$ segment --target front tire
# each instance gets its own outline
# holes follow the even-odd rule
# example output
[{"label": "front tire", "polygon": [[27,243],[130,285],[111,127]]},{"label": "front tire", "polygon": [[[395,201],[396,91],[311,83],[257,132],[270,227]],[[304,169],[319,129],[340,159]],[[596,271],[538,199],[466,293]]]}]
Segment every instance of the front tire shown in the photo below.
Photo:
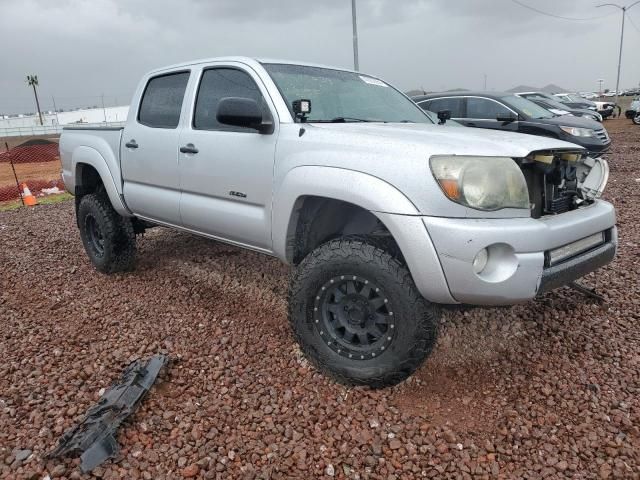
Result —
[{"label": "front tire", "polygon": [[120,216],[113,208],[105,194],[98,193],[86,195],[81,199],[77,210],[78,224],[82,241],[86,252],[95,268],[99,271],[107,274],[132,270],[134,266],[136,249],[135,236],[134,230],[130,219]]},{"label": "front tire", "polygon": [[436,341],[440,313],[438,307],[424,299],[418,291],[406,266],[383,250],[361,240],[339,239],[321,245],[303,260],[292,277],[289,290],[289,319],[295,335],[305,355],[317,367],[341,383],[370,386],[376,388],[397,384],[413,373],[430,353]]},{"label": "front tire", "polygon": [[639,125],[640,125],[640,114],[639,114],[632,118],[634,119],[632,120],[634,124]]}]

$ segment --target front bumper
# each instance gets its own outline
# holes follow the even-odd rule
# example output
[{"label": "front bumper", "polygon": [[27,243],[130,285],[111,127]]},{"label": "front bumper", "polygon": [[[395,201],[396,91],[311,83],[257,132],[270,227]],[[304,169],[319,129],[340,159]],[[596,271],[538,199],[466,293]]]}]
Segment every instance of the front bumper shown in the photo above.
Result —
[{"label": "front bumper", "polygon": [[[613,206],[607,202],[599,200],[589,206],[559,215],[537,219],[527,218],[492,219],[455,219],[436,217],[422,217],[435,249],[451,295],[457,302],[480,305],[505,305],[526,301],[545,291],[564,285],[608,263],[614,257],[617,246],[617,231],[615,225],[615,212]],[[599,232],[605,232],[605,243],[550,267],[545,265],[545,256],[550,251],[574,242]],[[479,274],[474,273],[473,261],[478,252],[485,248],[489,248],[489,266]]]}]

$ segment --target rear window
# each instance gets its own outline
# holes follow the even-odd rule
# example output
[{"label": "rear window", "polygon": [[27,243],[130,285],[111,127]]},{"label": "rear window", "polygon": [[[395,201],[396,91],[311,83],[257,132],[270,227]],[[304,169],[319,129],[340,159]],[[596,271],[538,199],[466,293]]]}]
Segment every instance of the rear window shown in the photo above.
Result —
[{"label": "rear window", "polygon": [[176,128],[179,122],[183,99],[189,77],[189,72],[180,72],[151,78],[148,83],[143,94],[138,116],[139,123],[154,128]]}]

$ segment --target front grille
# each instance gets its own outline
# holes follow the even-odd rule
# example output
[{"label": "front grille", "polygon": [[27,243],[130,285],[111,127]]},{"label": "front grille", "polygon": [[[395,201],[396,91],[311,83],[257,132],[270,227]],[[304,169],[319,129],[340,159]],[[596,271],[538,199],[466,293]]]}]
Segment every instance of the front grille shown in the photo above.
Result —
[{"label": "front grille", "polygon": [[606,143],[610,141],[607,131],[603,128],[604,129],[596,130],[595,132],[596,136],[602,141]]}]

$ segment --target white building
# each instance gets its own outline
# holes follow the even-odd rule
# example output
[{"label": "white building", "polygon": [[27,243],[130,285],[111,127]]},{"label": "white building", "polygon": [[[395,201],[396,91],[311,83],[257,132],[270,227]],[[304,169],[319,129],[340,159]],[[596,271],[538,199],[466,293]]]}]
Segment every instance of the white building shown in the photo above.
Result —
[{"label": "white building", "polygon": [[[73,111],[57,112],[43,112],[43,123],[45,127],[54,127],[76,123],[106,123],[122,122],[126,121],[129,107],[127,106],[114,107],[83,109]],[[29,127],[40,127],[40,122],[38,114],[29,116],[23,115],[12,117],[5,116],[0,118],[0,130],[5,129],[15,129]]]}]

